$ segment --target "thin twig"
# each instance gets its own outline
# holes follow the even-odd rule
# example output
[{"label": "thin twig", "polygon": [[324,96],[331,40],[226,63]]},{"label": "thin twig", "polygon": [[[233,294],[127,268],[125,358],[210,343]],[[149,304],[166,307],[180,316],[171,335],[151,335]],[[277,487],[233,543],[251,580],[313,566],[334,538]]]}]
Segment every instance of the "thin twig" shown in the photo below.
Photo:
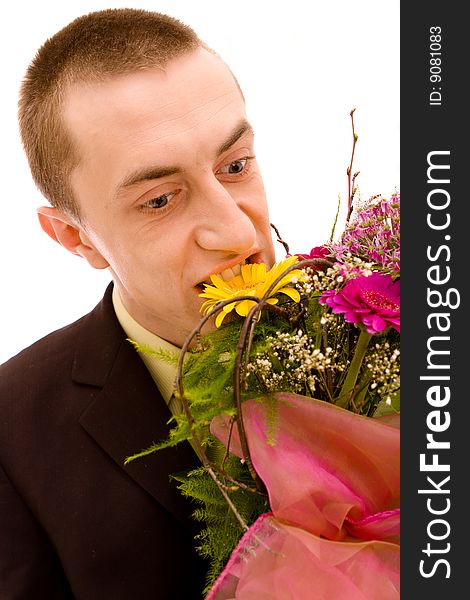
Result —
[{"label": "thin twig", "polygon": [[[359,136],[355,133],[354,122],[354,113],[356,109],[354,107],[350,113],[352,127],[353,139],[353,143],[350,164],[347,169],[348,183],[348,210],[347,214],[346,223],[348,223],[353,209],[353,199],[355,190],[352,187],[351,177],[356,143]],[[355,178],[358,173],[354,174],[354,180]]]},{"label": "thin twig", "polygon": [[230,423],[229,432],[227,440],[227,444],[225,446],[225,451],[223,459],[221,464],[221,468],[224,469],[225,464],[229,456],[230,452],[230,450],[229,450],[231,442],[235,420],[235,416],[231,416],[233,417],[230,417]]},{"label": "thin twig", "polygon": [[[209,460],[198,435],[195,428],[195,421],[190,410],[188,401],[185,396],[182,381],[182,371],[185,356],[194,338],[198,339],[202,328],[207,321],[227,305],[234,302],[231,298],[220,302],[205,316],[201,319],[197,326],[193,329],[183,345],[178,363],[175,385],[177,393],[182,403],[184,413],[188,422],[190,429],[193,446],[203,465],[214,481],[228,503],[235,515],[237,519],[245,530],[249,529],[247,525],[228,496],[226,485],[220,481],[215,472],[216,470],[223,476],[227,476],[219,468]],[[232,479],[233,483],[243,488],[246,484]],[[246,296],[239,299],[252,299],[256,302],[260,299],[250,296]]]},{"label": "thin twig", "polygon": [[[242,414],[241,399],[241,387],[242,367],[243,357],[248,346],[251,350],[252,340],[249,336],[253,334],[252,324],[258,322],[259,314],[264,307],[270,310],[273,306],[267,302],[275,288],[278,284],[289,272],[310,266],[331,266],[331,263],[325,259],[315,258],[300,261],[292,265],[284,271],[274,280],[258,303],[251,308],[242,327],[237,347],[237,352],[234,373],[234,397],[237,410],[237,425],[239,433],[242,450],[249,471],[256,483],[258,488],[260,484],[259,476],[253,468],[246,437]],[[288,312],[283,309],[282,317],[287,318]],[[281,310],[278,306],[277,311]],[[249,358],[247,355],[247,363]]]},{"label": "thin twig", "polygon": [[248,531],[249,527],[243,518],[240,514],[237,509],[223,485],[219,481],[216,475],[213,470],[210,466],[206,466],[207,471],[214,481],[224,497],[230,508],[240,524],[243,530]]},{"label": "thin twig", "polygon": [[250,311],[246,318],[242,328],[237,346],[235,367],[234,372],[234,398],[237,411],[236,418],[237,425],[243,457],[249,470],[250,474],[255,482],[258,489],[262,489],[262,484],[254,468],[252,463],[246,436],[242,413],[241,398],[241,365],[243,358],[248,331],[256,309],[258,308],[259,304],[256,304]]},{"label": "thin twig", "polygon": [[276,226],[272,223],[270,223],[270,225],[274,230],[277,236],[277,241],[282,244],[286,252],[286,255],[290,255],[289,247],[287,243],[282,239],[278,230]]}]

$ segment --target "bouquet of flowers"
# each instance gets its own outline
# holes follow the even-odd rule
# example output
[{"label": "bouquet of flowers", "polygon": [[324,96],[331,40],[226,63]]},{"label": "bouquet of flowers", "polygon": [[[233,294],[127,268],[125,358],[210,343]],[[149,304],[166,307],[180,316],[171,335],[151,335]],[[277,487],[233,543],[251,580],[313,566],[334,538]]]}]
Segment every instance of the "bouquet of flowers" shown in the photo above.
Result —
[{"label": "bouquet of flowers", "polygon": [[[259,600],[333,598],[392,600],[399,598],[399,490],[400,200],[398,192],[390,198],[374,197],[365,202],[357,201],[350,164],[348,174],[350,189],[347,223],[342,234],[305,254],[292,254],[274,227],[287,257],[269,269],[263,264],[244,264],[230,281],[214,275],[201,294],[203,318],[182,347],[175,390],[183,408],[168,439],[144,452],[190,440],[203,465],[186,476],[177,476],[181,491],[196,502],[195,518],[203,524],[197,542],[200,552],[209,559],[206,600],[255,598]],[[199,333],[208,319],[215,319],[216,330],[204,336]]]}]

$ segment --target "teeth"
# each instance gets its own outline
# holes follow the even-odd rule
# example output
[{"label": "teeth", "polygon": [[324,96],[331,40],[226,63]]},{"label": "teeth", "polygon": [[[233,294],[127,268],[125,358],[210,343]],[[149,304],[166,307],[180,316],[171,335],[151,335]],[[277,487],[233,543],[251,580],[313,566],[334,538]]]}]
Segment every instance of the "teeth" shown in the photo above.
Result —
[{"label": "teeth", "polygon": [[219,277],[225,281],[227,281],[239,275],[241,271],[241,265],[239,264],[231,268],[225,270],[219,274]]},{"label": "teeth", "polygon": [[[228,281],[237,276],[241,274],[241,265],[249,264],[247,260],[245,260],[231,268],[227,269],[222,272],[217,274],[223,281]],[[202,285],[212,285],[212,283],[209,278],[209,280],[205,281]]]},{"label": "teeth", "polygon": [[225,281],[227,281],[241,274],[241,266],[249,263],[248,262],[247,260],[242,261],[244,262],[238,264],[231,268],[227,269],[217,275]]}]

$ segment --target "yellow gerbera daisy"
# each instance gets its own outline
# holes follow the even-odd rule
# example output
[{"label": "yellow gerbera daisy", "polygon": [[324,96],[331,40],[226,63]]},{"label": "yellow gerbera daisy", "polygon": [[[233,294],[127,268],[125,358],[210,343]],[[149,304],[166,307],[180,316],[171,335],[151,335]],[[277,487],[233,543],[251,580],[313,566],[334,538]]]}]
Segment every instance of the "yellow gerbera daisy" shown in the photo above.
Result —
[{"label": "yellow gerbera daisy", "polygon": [[[240,316],[246,316],[257,302],[250,300],[237,300],[237,297],[250,295],[261,299],[277,278],[287,269],[299,261],[295,255],[275,264],[268,272],[264,263],[246,264],[241,266],[240,274],[227,281],[215,274],[210,277],[213,285],[205,284],[204,292],[200,293],[199,296],[206,299],[201,308],[201,312],[206,314],[219,302],[232,298],[235,300],[227,305],[217,314],[215,325],[219,327],[228,313],[235,309]],[[267,303],[276,304],[279,299],[271,297],[282,292],[296,302],[300,301],[300,294],[294,287],[284,287],[298,280],[302,273],[300,269],[294,269],[281,278],[271,292]]]}]

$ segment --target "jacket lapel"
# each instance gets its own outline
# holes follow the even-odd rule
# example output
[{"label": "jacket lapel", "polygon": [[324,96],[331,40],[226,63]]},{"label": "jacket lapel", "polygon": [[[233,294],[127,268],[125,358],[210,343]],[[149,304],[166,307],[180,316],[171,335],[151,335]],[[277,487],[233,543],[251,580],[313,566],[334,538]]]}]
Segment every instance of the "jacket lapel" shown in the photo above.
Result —
[{"label": "jacket lapel", "polygon": [[126,458],[168,437],[170,412],[140,357],[128,341],[115,315],[111,299],[111,285],[100,304],[83,320],[82,337],[78,340],[72,376],[77,384],[92,385],[101,389],[81,416],[80,423],[113,461],[178,519],[185,521],[188,513],[188,504],[176,487],[175,482],[169,483],[169,475],[184,470],[194,468],[199,464],[196,455],[188,443],[154,453],[146,457],[137,459],[125,466],[124,462]]}]

